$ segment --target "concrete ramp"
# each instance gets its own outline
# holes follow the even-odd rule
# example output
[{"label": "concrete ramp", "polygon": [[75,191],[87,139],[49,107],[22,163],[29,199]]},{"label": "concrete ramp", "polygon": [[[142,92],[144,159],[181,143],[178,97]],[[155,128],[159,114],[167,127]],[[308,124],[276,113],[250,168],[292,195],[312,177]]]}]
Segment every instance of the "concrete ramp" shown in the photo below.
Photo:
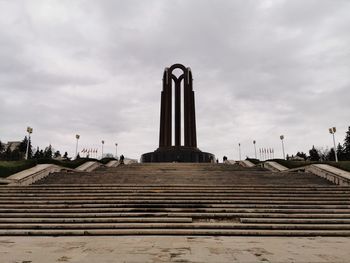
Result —
[{"label": "concrete ramp", "polygon": [[124,161],[124,164],[128,165],[133,164],[139,163],[138,162],[138,161],[134,159],[127,159],[127,157]]},{"label": "concrete ramp", "polygon": [[65,169],[67,170],[67,169],[56,165],[50,164],[40,164],[33,167],[17,173],[10,176],[6,178],[6,181],[11,185],[18,185],[25,186],[30,185],[35,182],[47,176],[52,173],[59,172]]},{"label": "concrete ramp", "polygon": [[246,168],[253,167],[256,165],[251,162],[247,160],[242,160],[244,161],[239,161],[239,165],[241,165],[243,167],[248,167]]},{"label": "concrete ramp", "polygon": [[324,164],[313,164],[302,168],[304,168],[306,172],[310,172],[316,175],[326,179],[329,181],[333,182],[335,184],[343,186],[349,186],[350,184],[350,173],[332,166]]},{"label": "concrete ramp", "polygon": [[287,171],[288,169],[288,168],[276,162],[270,161],[268,161],[264,163],[264,168],[266,168],[271,171],[278,172]]},{"label": "concrete ramp", "polygon": [[119,165],[119,161],[117,160],[113,160],[109,162],[104,166],[109,167],[117,167]]},{"label": "concrete ramp", "polygon": [[75,169],[77,171],[90,172],[96,169],[102,165],[98,162],[92,161],[88,161],[90,162],[87,162],[81,165]]}]

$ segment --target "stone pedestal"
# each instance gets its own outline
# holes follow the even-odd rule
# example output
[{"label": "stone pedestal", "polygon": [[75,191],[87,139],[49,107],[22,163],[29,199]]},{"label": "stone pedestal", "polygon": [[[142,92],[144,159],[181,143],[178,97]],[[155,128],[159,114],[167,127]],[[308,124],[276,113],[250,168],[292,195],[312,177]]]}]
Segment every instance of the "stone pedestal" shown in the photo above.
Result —
[{"label": "stone pedestal", "polygon": [[145,163],[152,162],[188,162],[199,163],[210,162],[216,159],[214,155],[210,153],[203,152],[196,148],[187,147],[181,146],[179,147],[175,146],[170,147],[166,147],[160,148],[153,152],[143,154],[141,158],[141,162]]}]

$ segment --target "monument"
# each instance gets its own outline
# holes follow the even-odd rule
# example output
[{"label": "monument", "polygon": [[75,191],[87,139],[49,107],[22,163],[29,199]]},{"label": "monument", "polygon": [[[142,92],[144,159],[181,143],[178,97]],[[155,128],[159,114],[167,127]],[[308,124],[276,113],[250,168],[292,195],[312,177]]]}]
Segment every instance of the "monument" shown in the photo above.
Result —
[{"label": "monument", "polygon": [[[165,68],[163,76],[163,89],[161,93],[160,127],[159,142],[159,148],[153,152],[143,154],[141,158],[141,162],[209,162],[216,159],[213,154],[200,151],[197,147],[196,120],[195,111],[195,94],[193,90],[193,82],[191,69],[180,64],[174,64],[169,68]],[[180,101],[183,93],[183,129],[183,146],[182,143],[182,101]],[[177,77],[172,73],[176,69],[181,70],[181,75]],[[173,114],[174,116],[174,146],[173,143]],[[173,84],[174,88],[174,108],[173,105]]]}]

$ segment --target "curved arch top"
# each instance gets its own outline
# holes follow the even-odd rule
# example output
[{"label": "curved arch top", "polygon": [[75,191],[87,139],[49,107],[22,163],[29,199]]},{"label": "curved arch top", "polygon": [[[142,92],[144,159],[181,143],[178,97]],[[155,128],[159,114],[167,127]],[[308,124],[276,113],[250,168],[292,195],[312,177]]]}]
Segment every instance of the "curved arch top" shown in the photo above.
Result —
[{"label": "curved arch top", "polygon": [[172,71],[176,69],[180,69],[184,71],[182,72],[186,72],[187,70],[187,68],[183,65],[179,63],[175,63],[177,64],[173,64],[169,69],[169,70],[172,74]]}]

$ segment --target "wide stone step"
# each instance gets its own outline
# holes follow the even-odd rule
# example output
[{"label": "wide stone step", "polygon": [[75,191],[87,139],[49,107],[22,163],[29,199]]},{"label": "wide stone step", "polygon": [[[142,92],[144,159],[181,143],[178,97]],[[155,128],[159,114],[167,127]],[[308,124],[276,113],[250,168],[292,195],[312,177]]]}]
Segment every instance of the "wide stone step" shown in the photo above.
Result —
[{"label": "wide stone step", "polygon": [[284,219],[278,218],[240,218],[240,222],[243,223],[248,223],[269,224],[350,224],[350,219],[333,219],[329,218],[325,219],[305,219],[307,218],[301,219],[294,219],[282,218]]},{"label": "wide stone step", "polygon": [[226,190],[253,189],[257,190],[262,189],[273,189],[277,190],[282,189],[298,189],[302,190],[319,189],[328,190],[342,189],[346,190],[350,188],[350,186],[326,185],[282,185],[275,184],[271,185],[266,184],[264,185],[253,185],[255,184],[247,185],[231,185],[227,184],[225,185],[205,184],[201,185],[181,184],[164,185],[160,184],[95,184],[61,184],[57,185],[53,184],[44,185],[38,185],[22,186],[18,185],[0,186],[0,190],[4,190],[8,189],[13,190],[21,190],[28,189],[47,190],[51,189],[60,190],[81,190],[85,189],[94,190],[112,190],[116,189],[131,190],[139,189],[148,190],[152,189],[173,190],[194,190],[198,189],[203,190],[211,190],[219,189]]},{"label": "wide stone step", "polygon": [[263,204],[300,205],[350,205],[350,201],[341,199],[339,200],[324,200],[320,201],[316,200],[296,200],[292,199],[280,200],[271,200],[259,199],[253,200],[249,199],[225,200],[208,200],[204,199],[190,200],[186,199],[182,200],[131,200],[129,199],[125,200],[117,199],[107,200],[103,199],[101,200],[89,199],[67,200],[28,200],[18,199],[16,200],[0,200],[1,207],[7,207],[11,206],[19,208],[22,205],[36,205],[43,206],[47,205],[51,206],[56,207],[71,205],[82,205],[85,207],[91,205],[91,207],[100,205],[119,204],[125,205],[129,204],[134,205],[140,204],[141,205],[153,205],[151,204],[159,205],[157,204],[165,205],[182,204],[186,205],[201,204],[218,204],[222,205],[229,204]]},{"label": "wide stone step", "polygon": [[252,201],[250,202],[259,201],[265,202],[268,201],[279,201],[288,202],[293,201],[300,202],[298,201],[307,202],[319,201],[332,202],[345,202],[349,201],[349,197],[338,197],[334,198],[330,197],[320,199],[316,197],[271,197],[267,199],[263,197],[226,197],[225,199],[208,197],[204,198],[196,197],[169,197],[166,199],[159,197],[152,197],[148,198],[142,197],[125,197],[127,198],[119,197],[83,197],[65,198],[61,198],[53,197],[44,199],[37,197],[28,197],[26,198],[0,198],[0,204],[13,203],[79,203],[104,202],[121,203],[159,203],[170,202],[181,203],[186,202],[190,203],[203,202],[203,201],[213,203],[226,203],[246,201]]},{"label": "wide stone step", "polygon": [[188,217],[201,219],[222,218],[291,218],[319,218],[323,219],[330,218],[346,219],[350,219],[350,213],[328,213],[324,212],[320,213],[260,213],[253,212],[239,213],[229,213],[225,212],[221,213],[189,212],[184,213],[178,212],[124,212],[120,213],[114,212],[102,213],[104,212],[92,213],[32,213],[26,212],[28,213],[1,213],[0,218],[72,218],[74,215],[74,218],[85,218],[89,217],[100,218],[125,217]]},{"label": "wide stone step", "polygon": [[274,197],[301,197],[305,198],[310,197],[317,197],[321,198],[326,197],[346,197],[350,198],[350,193],[345,192],[343,193],[322,193],[312,192],[307,194],[299,193],[276,193],[273,192],[269,193],[221,193],[223,194],[215,193],[212,194],[208,193],[176,193],[172,194],[162,193],[146,193],[148,194],[140,193],[78,193],[74,194],[69,193],[65,194],[48,194],[32,193],[28,194],[22,193],[12,193],[0,194],[0,199],[9,198],[18,198],[22,197],[35,198],[59,198],[92,197],[105,197],[103,196],[112,197],[141,197],[146,198],[150,197],[163,198],[186,197],[190,198],[197,197],[205,198],[206,197],[214,198],[215,197],[219,198],[232,197],[267,197],[265,198]]},{"label": "wide stone step", "polygon": [[22,223],[35,224],[64,223],[74,224],[89,223],[192,223],[192,218],[180,217],[130,217],[132,218],[123,217],[101,218],[88,217],[84,218],[0,218],[0,224],[15,224]]},{"label": "wide stone step", "polygon": [[309,204],[298,204],[294,205],[288,204],[208,204],[202,203],[184,204],[142,204],[144,203],[132,204],[123,203],[119,204],[59,204],[50,204],[52,205],[44,204],[40,205],[28,204],[24,205],[14,204],[2,204],[1,207],[0,212],[4,209],[48,209],[50,210],[55,209],[59,210],[64,209],[72,209],[97,208],[131,208],[129,209],[137,208],[155,208],[153,209],[162,208],[183,208],[187,209],[212,208],[221,208],[225,209],[242,208],[260,208],[283,209],[308,209],[312,210],[317,209],[350,209],[350,205],[341,205],[337,204],[329,205],[319,205],[311,203]]},{"label": "wide stone step", "polygon": [[94,223],[72,224],[68,223],[54,224],[37,224],[29,223],[25,224],[21,223],[22,224],[0,224],[0,229],[27,229],[25,230],[33,229],[241,229],[272,230],[350,230],[350,224],[344,224],[328,225],[320,224],[316,225],[304,224],[247,224],[218,223],[214,224],[208,223]]},{"label": "wide stone step", "polygon": [[122,235],[174,235],[197,236],[269,236],[341,236],[350,236],[350,230],[283,230],[261,230],[233,229],[105,229],[107,230],[100,229],[93,229],[89,230],[83,229],[81,230],[0,230],[0,236],[82,236],[86,235],[105,236],[111,235],[115,236]]},{"label": "wide stone step", "polygon": [[43,209],[39,209],[35,208],[31,209],[0,208],[0,216],[6,213],[74,213],[100,213],[119,212],[123,213],[128,212],[187,212],[220,213],[306,213],[323,213],[342,214],[346,214],[350,213],[350,209],[311,209],[309,208],[305,209],[271,208],[208,208],[167,208],[169,207],[161,208],[155,208],[151,207],[149,208],[73,208],[51,209],[47,208]]},{"label": "wide stone step", "polygon": [[249,193],[280,193],[285,194],[296,193],[300,194],[319,193],[323,193],[327,194],[332,193],[350,193],[350,189],[291,189],[286,189],[224,189],[178,189],[174,190],[164,189],[64,189],[66,190],[60,189],[7,189],[9,190],[4,189],[0,191],[0,195],[5,195],[10,193],[19,194],[73,194],[88,193],[92,194],[105,193],[135,193],[152,194],[156,193],[171,194],[190,194],[214,193],[216,194]]}]

